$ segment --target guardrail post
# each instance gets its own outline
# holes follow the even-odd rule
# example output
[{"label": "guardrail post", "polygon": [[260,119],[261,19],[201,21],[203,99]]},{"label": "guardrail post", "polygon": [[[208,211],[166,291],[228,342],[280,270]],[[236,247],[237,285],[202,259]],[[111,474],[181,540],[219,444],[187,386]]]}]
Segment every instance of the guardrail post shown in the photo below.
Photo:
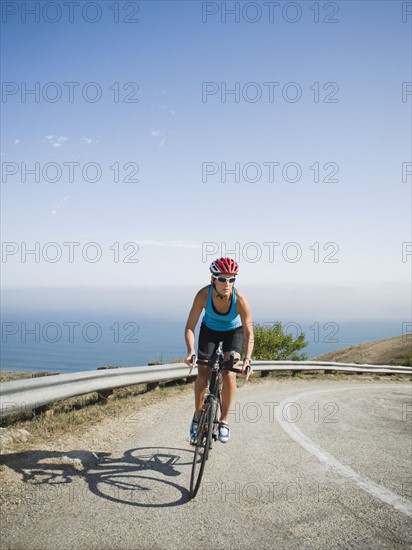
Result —
[{"label": "guardrail post", "polygon": [[50,418],[54,415],[54,411],[51,409],[50,409],[49,405],[45,405],[41,406],[34,408],[32,412],[34,416],[37,416],[43,414],[48,418]]},{"label": "guardrail post", "polygon": [[97,392],[98,394],[98,401],[100,402],[104,402],[106,403],[113,400],[114,398],[114,396],[113,389],[109,389],[105,390],[101,390]]},{"label": "guardrail post", "polygon": [[[150,382],[152,383],[147,383],[147,391],[151,391],[156,390],[159,386],[159,382]],[[148,366],[153,366],[160,365],[164,364],[161,362],[150,362],[149,361]]]},{"label": "guardrail post", "polygon": [[[101,390],[97,392],[98,394],[98,402],[102,402],[106,403],[113,400],[114,396],[113,389],[109,389],[105,390]],[[116,369],[121,367],[119,366],[115,366],[109,365],[107,366],[97,367],[97,370]]]},{"label": "guardrail post", "polygon": [[[54,411],[52,410],[48,404],[46,404],[41,406],[35,407],[32,411],[33,416],[37,416],[43,414],[48,418],[50,418],[54,415]],[[32,373],[32,378],[37,378],[42,377],[59,375],[60,373],[56,372],[44,371],[40,372],[38,372]]]},{"label": "guardrail post", "polygon": [[268,376],[270,371],[261,371],[260,376],[262,378],[264,378]]}]

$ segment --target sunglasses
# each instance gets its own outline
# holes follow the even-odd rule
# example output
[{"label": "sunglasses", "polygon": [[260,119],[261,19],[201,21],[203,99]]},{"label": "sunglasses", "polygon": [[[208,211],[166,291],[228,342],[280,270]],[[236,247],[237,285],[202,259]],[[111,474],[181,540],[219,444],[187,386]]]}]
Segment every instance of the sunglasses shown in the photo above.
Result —
[{"label": "sunglasses", "polygon": [[228,282],[230,283],[234,283],[236,281],[236,277],[233,277],[229,278],[217,276],[213,275],[213,278],[217,279],[219,282],[224,283]]}]

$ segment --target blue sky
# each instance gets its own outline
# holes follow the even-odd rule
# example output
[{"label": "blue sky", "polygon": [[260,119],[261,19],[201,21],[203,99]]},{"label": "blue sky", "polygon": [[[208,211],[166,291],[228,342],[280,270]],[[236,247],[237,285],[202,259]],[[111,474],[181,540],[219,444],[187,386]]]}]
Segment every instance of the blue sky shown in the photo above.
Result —
[{"label": "blue sky", "polygon": [[[410,121],[412,94],[402,99],[402,83],[411,81],[411,14],[402,18],[405,2],[278,2],[271,23],[267,3],[253,1],[244,13],[245,2],[226,2],[227,7],[239,10],[239,22],[223,13],[225,2],[141,1],[137,2],[99,2],[101,19],[92,24],[93,6],[83,16],[79,8],[70,23],[67,10],[60,2],[61,20],[51,23],[57,11],[42,12],[45,2],[25,2],[39,13],[38,23],[28,13],[24,22],[24,2],[3,2],[2,43],[2,232],[3,248],[2,273],[5,307],[119,309],[140,305],[140,310],[163,313],[166,303],[183,316],[196,290],[208,282],[208,262],[229,250],[242,266],[238,286],[248,292],[256,316],[300,315],[305,317],[409,319],[411,265],[410,228],[411,175],[402,179],[402,164],[411,162]],[[224,182],[222,167],[239,168],[239,181],[228,172]],[[33,249],[39,243],[39,257],[22,255],[23,248]],[[39,167],[39,182],[31,173],[22,178],[23,169]],[[239,96],[223,95],[222,90],[238,86]],[[217,93],[202,96],[206,82]],[[119,23],[114,22],[113,5],[119,8]],[[69,261],[69,246],[62,243],[73,243],[73,261]],[[39,98],[23,91],[37,87]],[[314,6],[319,6],[319,23],[315,22]],[[92,99],[97,89],[102,95],[98,101],[86,101]],[[247,21],[260,12],[260,21]],[[69,165],[73,171],[73,181],[69,181]],[[124,23],[127,16],[139,22]],[[261,181],[252,181],[260,170]]]}]

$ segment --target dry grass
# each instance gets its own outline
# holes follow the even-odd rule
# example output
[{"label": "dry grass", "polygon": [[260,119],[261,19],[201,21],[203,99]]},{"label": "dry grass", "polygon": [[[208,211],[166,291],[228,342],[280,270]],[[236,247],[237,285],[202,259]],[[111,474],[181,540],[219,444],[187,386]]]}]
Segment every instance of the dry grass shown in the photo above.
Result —
[{"label": "dry grass", "polygon": [[407,365],[410,361],[412,350],[412,334],[405,334],[405,335],[369,342],[347,347],[318,356],[316,359],[324,361],[334,361],[344,363],[356,363],[360,364],[365,363],[376,365]]},{"label": "dry grass", "polygon": [[32,378],[32,373],[30,372],[7,371],[1,371],[0,374],[0,383],[8,382],[17,380],[24,379]]},{"label": "dry grass", "polygon": [[151,391],[147,391],[147,385],[143,384],[113,390],[113,397],[109,400],[101,400],[96,392],[52,403],[46,411],[35,414],[30,411],[9,416],[2,420],[2,428],[25,429],[30,432],[30,440],[33,444],[38,438],[45,442],[57,437],[81,432],[99,423],[106,418],[110,417],[115,418],[124,417],[133,413],[137,407],[141,408],[163,398],[171,391],[181,391],[187,388],[182,382],[171,387],[165,385]]}]

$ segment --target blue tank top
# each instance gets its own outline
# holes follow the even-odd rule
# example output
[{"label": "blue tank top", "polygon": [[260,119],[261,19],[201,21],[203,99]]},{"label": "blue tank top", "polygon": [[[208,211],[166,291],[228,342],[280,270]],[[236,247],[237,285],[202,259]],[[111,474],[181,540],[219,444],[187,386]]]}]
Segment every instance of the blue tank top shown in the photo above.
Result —
[{"label": "blue tank top", "polygon": [[231,304],[229,311],[225,314],[218,313],[213,305],[212,299],[213,295],[213,286],[211,285],[209,289],[207,303],[205,309],[205,313],[201,322],[207,326],[210,330],[221,331],[233,330],[241,326],[242,326],[240,315],[236,313],[236,289],[233,288]]}]

